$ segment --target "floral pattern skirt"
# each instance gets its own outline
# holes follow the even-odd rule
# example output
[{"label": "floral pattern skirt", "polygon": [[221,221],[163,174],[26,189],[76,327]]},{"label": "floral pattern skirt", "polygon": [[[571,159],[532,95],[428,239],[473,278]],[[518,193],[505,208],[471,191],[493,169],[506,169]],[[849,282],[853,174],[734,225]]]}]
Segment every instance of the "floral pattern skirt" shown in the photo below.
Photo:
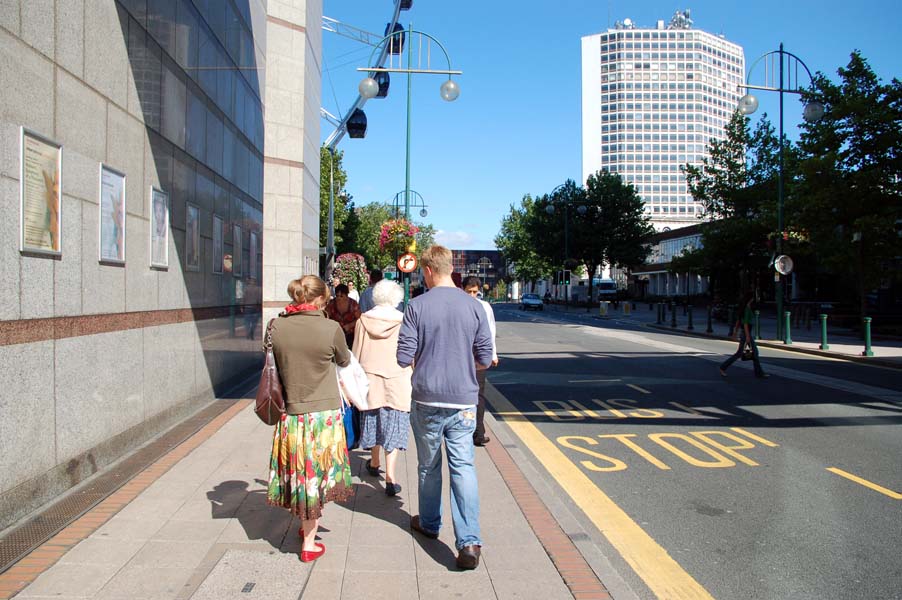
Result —
[{"label": "floral pattern skirt", "polygon": [[285,508],[305,520],[318,519],[322,514],[322,508],[327,502],[345,500],[353,495],[350,464],[340,410],[329,410],[299,415],[284,415],[274,428],[268,489],[268,504]]}]

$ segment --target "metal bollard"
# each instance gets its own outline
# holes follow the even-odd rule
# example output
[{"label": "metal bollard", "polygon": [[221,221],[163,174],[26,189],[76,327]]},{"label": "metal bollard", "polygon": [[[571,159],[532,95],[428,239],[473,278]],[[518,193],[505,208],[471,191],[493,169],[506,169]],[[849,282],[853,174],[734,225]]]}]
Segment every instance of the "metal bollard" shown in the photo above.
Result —
[{"label": "metal bollard", "polygon": [[707,311],[707,322],[706,333],[710,334],[713,333],[712,319],[713,315],[713,307],[709,304]]},{"label": "metal bollard", "polygon": [[676,329],[677,325],[677,320],[675,307],[672,303],[671,308],[671,327]]},{"label": "metal bollard", "polygon": [[656,304],[656,324],[660,325],[661,323],[662,325],[662,306],[660,302]]},{"label": "metal bollard", "polygon": [[864,317],[865,349],[861,356],[871,357],[875,355],[872,350],[871,339],[871,325],[872,317]]},{"label": "metal bollard", "polygon": [[693,323],[693,309],[692,305],[688,305],[687,308],[687,313],[688,321],[687,330],[691,331],[694,330]]},{"label": "metal bollard", "polygon": [[756,340],[760,338],[760,310],[754,310],[754,336]]},{"label": "metal bollard", "polygon": [[820,314],[819,316],[821,327],[821,342],[818,349],[825,350],[829,349],[827,338],[827,323],[828,315],[824,314]]},{"label": "metal bollard", "polygon": [[784,345],[792,345],[792,342],[790,329],[791,311],[784,311]]}]

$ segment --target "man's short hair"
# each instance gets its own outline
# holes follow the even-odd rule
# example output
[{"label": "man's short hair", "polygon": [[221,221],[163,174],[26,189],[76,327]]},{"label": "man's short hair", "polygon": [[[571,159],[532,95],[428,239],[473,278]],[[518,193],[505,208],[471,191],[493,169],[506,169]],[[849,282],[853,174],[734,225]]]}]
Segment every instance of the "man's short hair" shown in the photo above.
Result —
[{"label": "man's short hair", "polygon": [[369,278],[371,285],[374,285],[383,279],[383,272],[378,269],[374,269],[370,271]]},{"label": "man's short hair", "polygon": [[430,246],[423,251],[420,256],[420,261],[421,267],[428,267],[434,275],[445,276],[452,274],[452,252],[447,248],[438,244]]},{"label": "man's short hair", "polygon": [[474,276],[470,276],[463,280],[462,288],[465,290],[469,288],[475,287],[481,289],[481,282],[479,278]]}]

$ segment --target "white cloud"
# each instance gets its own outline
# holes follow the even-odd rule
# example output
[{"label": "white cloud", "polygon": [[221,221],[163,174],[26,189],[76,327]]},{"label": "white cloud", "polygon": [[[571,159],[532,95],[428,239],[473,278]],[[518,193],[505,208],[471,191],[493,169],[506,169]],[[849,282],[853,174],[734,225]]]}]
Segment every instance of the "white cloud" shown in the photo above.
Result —
[{"label": "white cloud", "polygon": [[461,249],[462,247],[472,245],[473,239],[473,235],[464,231],[451,231],[437,230],[435,236],[435,242],[452,249]]}]

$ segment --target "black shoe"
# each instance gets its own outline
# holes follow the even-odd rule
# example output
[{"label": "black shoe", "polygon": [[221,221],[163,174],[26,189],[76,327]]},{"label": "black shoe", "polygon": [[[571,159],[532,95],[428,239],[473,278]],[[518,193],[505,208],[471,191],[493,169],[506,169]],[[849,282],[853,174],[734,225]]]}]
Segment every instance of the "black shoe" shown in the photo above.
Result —
[{"label": "black shoe", "polygon": [[365,467],[368,473],[372,476],[377,477],[380,475],[380,471],[379,467],[373,467],[371,463],[371,459],[367,459],[365,463]]},{"label": "black shoe", "polygon": [[385,490],[385,494],[390,497],[398,494],[402,489],[400,485],[396,483],[386,483]]},{"label": "black shoe", "polygon": [[481,547],[478,545],[469,545],[460,549],[456,562],[457,567],[463,570],[472,570],[478,568],[481,552]]},{"label": "black shoe", "polygon": [[418,515],[416,515],[411,517],[410,526],[411,529],[423,535],[428,538],[433,539],[437,539],[440,535],[436,532],[432,532],[425,529],[420,525],[420,520]]},{"label": "black shoe", "polygon": [[492,440],[489,436],[484,436],[481,438],[474,438],[474,445],[477,446],[484,446]]}]

